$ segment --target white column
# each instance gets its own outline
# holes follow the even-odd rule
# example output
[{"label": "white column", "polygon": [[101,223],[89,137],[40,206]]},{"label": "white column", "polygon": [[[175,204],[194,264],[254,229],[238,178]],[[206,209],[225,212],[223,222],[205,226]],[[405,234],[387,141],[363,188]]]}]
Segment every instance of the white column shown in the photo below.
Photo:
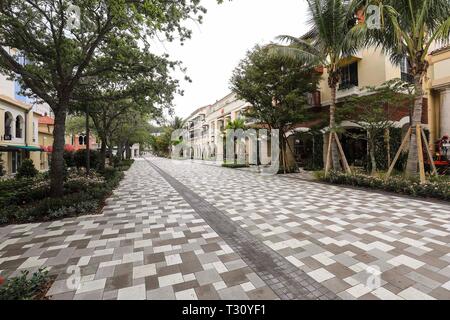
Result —
[{"label": "white column", "polygon": [[445,89],[441,94],[441,108],[440,112],[441,130],[441,134],[439,138],[440,138],[445,135],[450,135],[450,88]]}]

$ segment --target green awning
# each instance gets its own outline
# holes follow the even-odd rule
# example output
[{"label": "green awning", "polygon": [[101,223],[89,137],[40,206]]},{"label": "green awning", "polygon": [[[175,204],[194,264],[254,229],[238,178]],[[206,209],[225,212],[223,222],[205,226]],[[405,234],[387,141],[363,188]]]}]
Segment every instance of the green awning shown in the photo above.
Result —
[{"label": "green awning", "polygon": [[8,152],[9,151],[19,151],[23,150],[33,152],[39,152],[43,150],[39,147],[31,146],[16,146],[10,145],[12,146],[0,146],[0,151]]}]

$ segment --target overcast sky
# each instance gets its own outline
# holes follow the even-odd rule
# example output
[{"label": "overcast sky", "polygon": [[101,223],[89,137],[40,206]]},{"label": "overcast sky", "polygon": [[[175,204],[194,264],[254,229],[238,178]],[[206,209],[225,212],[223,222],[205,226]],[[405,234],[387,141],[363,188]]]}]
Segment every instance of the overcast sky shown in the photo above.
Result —
[{"label": "overcast sky", "polygon": [[218,5],[215,0],[202,0],[203,5],[209,10],[205,16],[203,24],[193,26],[193,37],[182,46],[178,44],[164,44],[164,50],[175,60],[181,60],[187,69],[187,74],[193,81],[192,83],[182,82],[182,88],[185,92],[185,96],[178,96],[175,101],[175,111],[177,116],[186,117],[196,109],[213,103],[229,93],[229,82],[232,72],[239,62],[245,56],[246,52],[257,44],[264,44],[274,40],[276,36],[283,34],[299,36],[307,31],[306,1],[302,0],[235,0]]}]

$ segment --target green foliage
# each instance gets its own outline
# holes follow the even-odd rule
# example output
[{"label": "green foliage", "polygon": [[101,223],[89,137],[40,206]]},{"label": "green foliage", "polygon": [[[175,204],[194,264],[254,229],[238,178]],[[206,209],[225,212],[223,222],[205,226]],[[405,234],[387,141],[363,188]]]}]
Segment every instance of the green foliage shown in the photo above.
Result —
[{"label": "green foliage", "polygon": [[47,221],[67,217],[78,216],[86,214],[92,214],[100,210],[103,202],[111,193],[113,189],[117,187],[124,176],[123,170],[127,170],[132,161],[125,161],[119,168],[107,168],[100,175],[92,171],[90,176],[86,178],[84,170],[69,170],[67,180],[64,184],[64,192],[62,196],[57,198],[49,198],[50,190],[49,181],[40,177],[35,179],[9,180],[0,182],[0,205],[3,209],[0,213],[0,224],[15,223],[27,223],[41,221]]},{"label": "green foliage", "polygon": [[377,87],[368,87],[361,89],[368,93],[361,96],[351,96],[345,99],[343,106],[338,109],[338,117],[339,121],[347,120],[357,124],[365,132],[361,134],[352,137],[358,139],[367,140],[370,162],[365,166],[371,169],[373,175],[376,171],[381,158],[387,160],[387,147],[380,146],[380,141],[384,141],[386,133],[394,128],[394,117],[400,108],[405,108],[409,112],[409,106],[414,102],[414,95],[410,94],[413,89],[410,84],[399,79],[395,79],[384,83]]},{"label": "green foliage", "polygon": [[64,159],[66,167],[69,168],[75,167],[76,165],[74,157],[75,156],[75,152],[71,151],[64,150]]},{"label": "green foliage", "polygon": [[287,61],[269,54],[267,49],[257,46],[253,50],[248,52],[246,58],[240,62],[239,66],[234,70],[231,82],[231,88],[239,97],[249,102],[252,106],[244,115],[255,120],[259,123],[264,124],[276,129],[287,131],[289,127],[307,119],[307,115],[306,108],[308,105],[306,94],[316,91],[319,78],[319,74],[313,72],[312,68],[307,66],[303,63],[292,61]]},{"label": "green foliage", "polygon": [[0,151],[0,177],[4,175],[4,168],[3,163],[2,154]]},{"label": "green foliage", "polygon": [[39,298],[45,294],[44,290],[46,289],[51,280],[48,274],[48,270],[44,269],[39,269],[38,272],[33,273],[31,277],[29,275],[29,271],[21,271],[21,275],[7,280],[6,283],[0,286],[0,300],[33,300]]},{"label": "green foliage", "polygon": [[37,176],[39,172],[35,167],[33,161],[30,159],[24,159],[20,167],[18,169],[16,176],[17,179],[29,178],[33,178]]},{"label": "green foliage", "polygon": [[430,182],[423,184],[416,180],[406,179],[400,176],[396,176],[392,177],[387,180],[382,177],[376,177],[359,174],[352,174],[352,175],[336,172],[331,172],[326,178],[323,173],[319,173],[315,176],[323,181],[329,182],[335,184],[345,185],[368,188],[397,193],[414,196],[429,198],[434,198],[442,200],[450,201],[450,182],[441,178],[437,179],[435,178]]},{"label": "green foliage", "polygon": [[242,168],[248,168],[249,166],[250,165],[242,164],[229,163],[226,163],[222,164],[222,167],[235,169]]},{"label": "green foliage", "polygon": [[[83,149],[79,150],[74,153],[74,163],[77,168],[84,168],[86,167],[87,157],[87,150]],[[90,167],[92,168],[96,168],[99,166],[100,158],[99,152],[95,150],[90,150],[89,155],[90,153],[89,159],[90,157]]]},{"label": "green foliage", "polygon": [[[201,22],[206,9],[201,5],[199,0],[176,1],[154,0],[129,1],[115,0],[78,0],[73,3],[80,8],[79,27],[71,28],[73,16],[67,12],[69,2],[49,0],[13,0],[1,2],[0,23],[0,37],[2,44],[0,48],[0,73],[20,83],[22,89],[20,93],[48,104],[55,115],[55,126],[64,126],[67,113],[85,109],[86,104],[96,108],[96,102],[102,105],[112,105],[119,110],[127,99],[138,105],[150,106],[149,114],[158,113],[154,110],[169,106],[178,87],[178,80],[172,78],[171,73],[180,63],[168,60],[168,54],[158,55],[152,53],[150,44],[155,37],[170,41],[178,40],[182,42],[191,37],[191,31],[186,26],[185,21],[190,20]],[[52,166],[52,194],[57,197],[63,191],[64,173],[60,165],[63,155],[62,151],[64,136],[64,130],[56,131],[55,143],[61,144],[54,147]]]},{"label": "green foliage", "polygon": [[239,119],[235,119],[235,120],[228,123],[225,129],[236,130],[240,129],[244,130],[246,129],[245,120],[244,118],[237,118]]},{"label": "green foliage", "polygon": [[[320,75],[311,67],[302,62],[291,60],[286,60],[277,56],[269,54],[269,49],[256,46],[253,50],[248,52],[246,58],[242,60],[233,73],[231,81],[231,89],[241,98],[252,105],[245,113],[245,116],[271,129],[278,129],[280,133],[280,147],[282,159],[286,159],[286,140],[285,133],[300,123],[309,119],[307,94],[316,91]],[[281,160],[282,168],[287,169],[288,164]]]},{"label": "green foliage", "polygon": [[150,136],[149,143],[153,153],[158,156],[167,158],[171,156],[171,147],[179,144],[182,140],[177,140],[173,141],[172,136],[173,132],[182,128],[183,122],[181,118],[174,117],[176,119],[168,125],[162,127],[157,131],[161,134],[157,136],[153,135]]}]

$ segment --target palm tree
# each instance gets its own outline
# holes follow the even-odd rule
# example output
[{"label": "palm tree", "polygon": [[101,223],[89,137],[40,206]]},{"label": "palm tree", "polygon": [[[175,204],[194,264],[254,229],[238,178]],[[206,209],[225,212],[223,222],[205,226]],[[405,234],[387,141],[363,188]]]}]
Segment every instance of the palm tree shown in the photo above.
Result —
[{"label": "palm tree", "polygon": [[179,116],[175,116],[173,120],[170,125],[171,128],[175,130],[182,129],[184,124],[184,120],[180,117]]},{"label": "palm tree", "polygon": [[[270,45],[271,53],[290,59],[298,60],[316,65],[325,67],[328,73],[328,85],[331,91],[330,118],[330,133],[336,132],[336,100],[337,86],[340,80],[340,65],[343,59],[347,58],[352,55],[356,54],[360,46],[359,38],[350,36],[351,31],[356,22],[355,15],[356,10],[352,3],[350,4],[343,0],[307,0],[309,11],[309,20],[310,30],[303,36],[299,38],[288,36],[280,36],[278,39],[289,44],[287,46],[279,45]],[[336,141],[333,140],[331,147],[332,161],[335,170],[339,170],[341,167],[339,160],[339,155]]]},{"label": "palm tree", "polygon": [[242,118],[238,118],[233,121],[229,122],[226,127],[226,129],[237,130],[241,129],[244,130],[246,129],[245,121],[246,120]]},{"label": "palm tree", "polygon": [[[444,44],[449,42],[450,32],[450,4],[449,0],[362,0],[353,2],[361,7],[372,4],[379,5],[382,21],[382,27],[378,30],[370,30],[365,23],[359,24],[355,29],[355,34],[367,36],[367,45],[375,45],[381,47],[385,54],[389,55],[392,62],[398,65],[406,58],[410,68],[410,72],[414,79],[415,99],[411,126],[414,128],[422,123],[423,101],[423,85],[429,66],[427,59],[433,44],[441,42]],[[417,138],[414,130],[412,130],[407,167],[407,176],[417,175],[418,169],[418,157]]]}]

